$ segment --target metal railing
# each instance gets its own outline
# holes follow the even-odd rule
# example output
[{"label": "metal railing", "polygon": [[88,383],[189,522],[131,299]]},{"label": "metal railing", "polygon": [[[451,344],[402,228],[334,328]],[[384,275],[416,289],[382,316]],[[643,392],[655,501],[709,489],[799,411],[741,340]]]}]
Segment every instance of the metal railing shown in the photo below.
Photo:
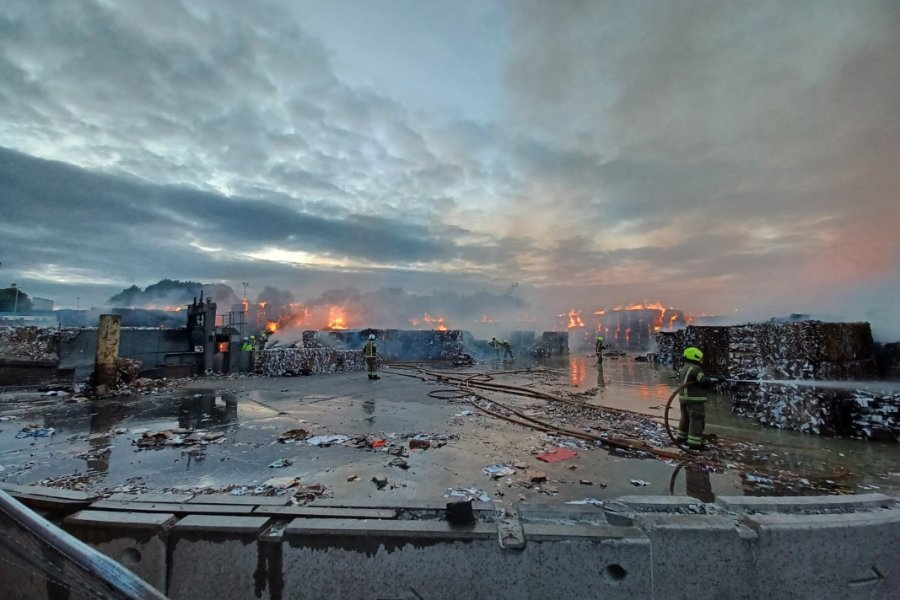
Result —
[{"label": "metal railing", "polygon": [[58,598],[120,600],[167,600],[165,596],[123,566],[70,535],[52,523],[32,511],[0,489],[0,598],[7,600],[43,599],[54,600]]}]

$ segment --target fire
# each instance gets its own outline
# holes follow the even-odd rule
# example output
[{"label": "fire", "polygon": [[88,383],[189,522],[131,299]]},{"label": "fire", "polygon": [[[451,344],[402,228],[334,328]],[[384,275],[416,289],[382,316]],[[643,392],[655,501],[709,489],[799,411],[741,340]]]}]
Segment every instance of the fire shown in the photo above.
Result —
[{"label": "fire", "polygon": [[414,318],[408,320],[412,326],[417,327],[424,324],[429,326],[433,329],[440,331],[447,331],[448,329],[443,314],[435,318],[427,313],[425,313],[422,319]]},{"label": "fire", "polygon": [[162,310],[169,312],[179,312],[183,310],[183,307],[179,306],[165,306]]},{"label": "fire", "polygon": [[557,315],[563,318],[568,318],[568,323],[567,328],[571,329],[577,327],[584,327],[584,323],[581,317],[581,311],[577,311],[573,308],[567,313]]},{"label": "fire", "polygon": [[268,321],[266,324],[266,328],[270,333],[274,333],[277,331],[279,324],[277,321]]},{"label": "fire", "polygon": [[329,308],[329,319],[328,328],[334,330],[345,330],[349,328],[345,323],[345,318],[342,307],[333,307]]},{"label": "fire", "polygon": [[482,315],[479,320],[478,322],[483,323],[494,323],[496,322],[487,315]]}]

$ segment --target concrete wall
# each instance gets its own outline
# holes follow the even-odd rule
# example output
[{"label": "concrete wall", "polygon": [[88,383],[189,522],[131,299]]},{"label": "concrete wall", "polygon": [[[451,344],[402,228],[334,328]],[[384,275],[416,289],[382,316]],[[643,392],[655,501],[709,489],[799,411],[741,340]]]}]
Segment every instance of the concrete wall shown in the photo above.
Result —
[{"label": "concrete wall", "polygon": [[[166,366],[166,354],[190,351],[187,329],[130,329],[122,328],[118,356],[142,361],[142,371],[149,371]],[[97,329],[85,329],[65,335],[59,342],[59,369],[75,369],[75,380],[80,381],[86,380],[92,371],[96,349]]]},{"label": "concrete wall", "polygon": [[[407,503],[376,518],[376,510],[361,511],[359,502],[343,508],[337,500],[316,501],[307,507],[253,505],[252,497],[237,498],[245,515],[227,516],[224,506],[206,505],[206,514],[191,514],[191,501],[140,503],[144,510],[156,513],[153,520],[130,511],[103,516],[97,507],[66,519],[68,529],[117,559],[129,548],[133,569],[162,590],[161,574],[165,572],[165,591],[172,599],[291,598],[505,598],[704,599],[813,598],[823,600],[852,598],[893,599],[900,588],[900,511],[893,497],[875,494],[862,496],[777,498],[721,497],[712,505],[687,497],[633,496],[594,505],[519,505],[505,515],[491,504],[477,505],[477,523],[455,527],[442,519],[441,502]],[[372,500],[370,509],[385,507]]]}]

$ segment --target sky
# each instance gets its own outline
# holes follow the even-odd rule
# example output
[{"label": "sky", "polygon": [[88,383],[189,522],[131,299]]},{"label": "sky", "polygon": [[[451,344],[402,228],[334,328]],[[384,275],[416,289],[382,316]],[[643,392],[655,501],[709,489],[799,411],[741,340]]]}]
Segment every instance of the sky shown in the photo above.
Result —
[{"label": "sky", "polygon": [[398,290],[433,311],[453,313],[454,302],[505,320],[656,301],[694,315],[724,315],[739,322],[797,313],[871,322],[877,338],[900,340],[900,319],[894,314],[900,283],[900,4],[894,0],[736,1],[444,1],[172,0],[5,0],[0,12],[0,287],[15,281],[28,295],[53,299],[58,307],[98,305],[130,285],[144,287],[165,278],[209,282],[289,291],[300,301],[367,293],[391,303],[384,290]]}]

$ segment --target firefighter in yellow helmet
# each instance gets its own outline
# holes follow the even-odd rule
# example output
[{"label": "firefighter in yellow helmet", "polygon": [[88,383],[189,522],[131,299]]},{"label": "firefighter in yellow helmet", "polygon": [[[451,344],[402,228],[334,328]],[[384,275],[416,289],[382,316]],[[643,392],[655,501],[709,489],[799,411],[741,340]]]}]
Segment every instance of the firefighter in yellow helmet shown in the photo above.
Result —
[{"label": "firefighter in yellow helmet", "polygon": [[602,350],[607,348],[608,346],[605,345],[603,336],[598,335],[596,338],[595,350],[598,363],[602,363],[603,358],[602,355]]},{"label": "firefighter in yellow helmet", "polygon": [[676,439],[682,443],[686,443],[689,448],[696,450],[703,449],[703,433],[705,426],[705,404],[708,398],[704,389],[711,387],[716,380],[705,375],[700,365],[703,359],[703,352],[694,346],[684,349],[683,356],[685,363],[681,370],[679,377],[681,384],[686,386],[681,390],[679,398],[681,413]]},{"label": "firefighter in yellow helmet", "polygon": [[500,353],[501,343],[495,338],[497,337],[492,337],[488,345],[494,349],[496,358],[499,359],[500,357]]},{"label": "firefighter in yellow helmet", "polygon": [[376,342],[376,336],[373,334],[369,334],[364,349],[364,356],[367,367],[368,374],[368,378],[376,380],[381,378],[380,377],[377,372],[377,360],[378,354]]},{"label": "firefighter in yellow helmet", "polygon": [[504,350],[504,354],[503,359],[507,358],[507,356],[512,359],[514,359],[513,352],[512,354],[511,346],[510,342],[505,338],[501,343],[501,345]]}]

